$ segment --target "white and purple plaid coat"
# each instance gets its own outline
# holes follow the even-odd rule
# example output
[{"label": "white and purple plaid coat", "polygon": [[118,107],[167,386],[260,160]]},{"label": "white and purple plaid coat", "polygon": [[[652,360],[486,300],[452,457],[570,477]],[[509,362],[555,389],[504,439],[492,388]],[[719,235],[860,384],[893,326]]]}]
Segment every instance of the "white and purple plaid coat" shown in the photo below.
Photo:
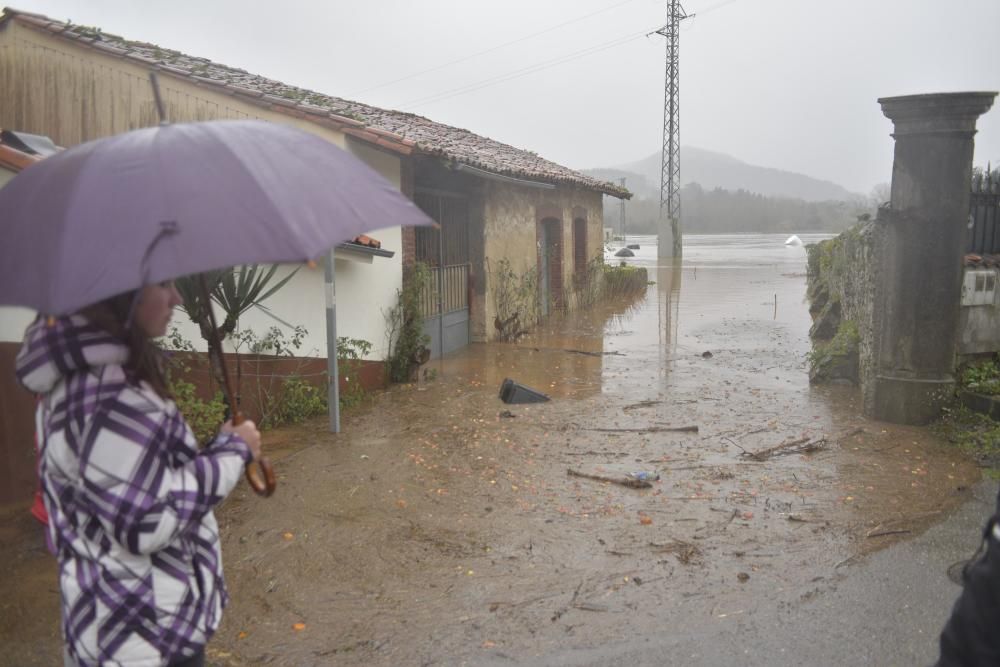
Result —
[{"label": "white and purple plaid coat", "polygon": [[58,559],[64,636],[70,657],[80,665],[158,666],[187,657],[201,649],[218,626],[226,600],[217,522],[211,510],[235,485],[251,456],[247,445],[235,435],[223,434],[202,451],[173,401],[163,399],[123,368],[129,352],[121,342],[80,316],[68,316],[48,324],[41,318],[28,328],[17,362],[17,376],[26,389],[42,395],[35,420],[41,445],[39,470],[50,521],[48,531]]}]

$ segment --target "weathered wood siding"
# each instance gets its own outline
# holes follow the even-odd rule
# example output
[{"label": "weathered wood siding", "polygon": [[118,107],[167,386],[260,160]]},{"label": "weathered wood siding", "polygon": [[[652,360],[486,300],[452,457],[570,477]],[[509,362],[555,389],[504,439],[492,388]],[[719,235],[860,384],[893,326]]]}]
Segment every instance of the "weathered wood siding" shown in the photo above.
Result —
[{"label": "weathered wood siding", "polygon": [[[63,40],[14,21],[7,21],[0,30],[0,126],[50,136],[58,145],[69,146],[93,139],[156,124],[158,119],[147,70],[123,59]],[[223,119],[260,119],[293,125],[317,134],[342,147],[346,147],[343,133],[218,92],[211,84],[200,84],[161,70],[159,79],[170,122],[181,122]]]}]

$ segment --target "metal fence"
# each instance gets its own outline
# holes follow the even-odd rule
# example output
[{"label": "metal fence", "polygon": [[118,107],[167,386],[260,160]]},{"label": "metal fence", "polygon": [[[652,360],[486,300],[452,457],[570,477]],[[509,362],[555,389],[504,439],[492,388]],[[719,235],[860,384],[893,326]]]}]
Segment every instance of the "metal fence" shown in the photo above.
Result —
[{"label": "metal fence", "polygon": [[442,313],[447,313],[468,308],[468,287],[469,265],[465,264],[444,266],[443,270],[433,266],[429,271],[430,275],[427,285],[422,291],[420,297],[420,309],[424,318],[432,317]]},{"label": "metal fence", "polygon": [[970,202],[970,218],[972,223],[968,247],[968,252],[978,254],[995,254],[1000,253],[1000,169],[991,172],[988,168],[986,172],[979,174],[973,179]]}]

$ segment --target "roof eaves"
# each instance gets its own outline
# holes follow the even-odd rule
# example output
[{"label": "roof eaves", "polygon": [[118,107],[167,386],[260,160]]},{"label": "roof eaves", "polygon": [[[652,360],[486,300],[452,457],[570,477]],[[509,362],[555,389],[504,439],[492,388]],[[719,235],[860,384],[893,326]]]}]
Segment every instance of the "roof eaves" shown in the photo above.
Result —
[{"label": "roof eaves", "polygon": [[[342,131],[381,148],[404,155],[410,155],[415,143],[389,131],[367,126],[363,122],[333,113],[315,106],[239,86],[225,81],[197,75],[188,70],[102,43],[99,39],[71,32],[73,26],[53,21],[46,17],[6,7],[2,16],[3,20],[16,19],[34,28],[44,29],[62,38],[72,40],[83,46],[155,69],[199,85],[224,90],[245,99],[249,103],[286,115],[307,119],[330,128]],[[365,132],[358,132],[357,128],[363,128]]]},{"label": "roof eaves", "polygon": [[0,143],[0,165],[16,172],[18,172],[30,166],[41,159],[40,157],[31,155]]}]

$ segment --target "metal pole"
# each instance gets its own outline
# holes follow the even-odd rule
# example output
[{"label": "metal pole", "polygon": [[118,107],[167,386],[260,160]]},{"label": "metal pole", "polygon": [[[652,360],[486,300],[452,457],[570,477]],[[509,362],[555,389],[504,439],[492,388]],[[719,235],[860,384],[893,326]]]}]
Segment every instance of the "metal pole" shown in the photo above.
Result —
[{"label": "metal pole", "polygon": [[[625,220],[626,216],[626,207],[624,196],[620,201],[620,224],[622,240],[625,241],[626,229],[626,224]],[[621,177],[620,182],[623,189],[624,189],[626,184],[626,177]]]},{"label": "metal pole", "polygon": [[335,261],[334,256],[335,250],[331,249],[327,255],[324,268],[325,278],[327,338],[328,398],[329,429],[333,433],[340,433],[339,386],[338,352],[337,347],[335,271]]},{"label": "metal pole", "polygon": [[439,236],[438,289],[439,340],[439,359],[443,359],[444,353],[444,296],[443,292],[444,286],[444,235],[443,199],[439,199],[439,213],[442,224],[437,231]]}]

